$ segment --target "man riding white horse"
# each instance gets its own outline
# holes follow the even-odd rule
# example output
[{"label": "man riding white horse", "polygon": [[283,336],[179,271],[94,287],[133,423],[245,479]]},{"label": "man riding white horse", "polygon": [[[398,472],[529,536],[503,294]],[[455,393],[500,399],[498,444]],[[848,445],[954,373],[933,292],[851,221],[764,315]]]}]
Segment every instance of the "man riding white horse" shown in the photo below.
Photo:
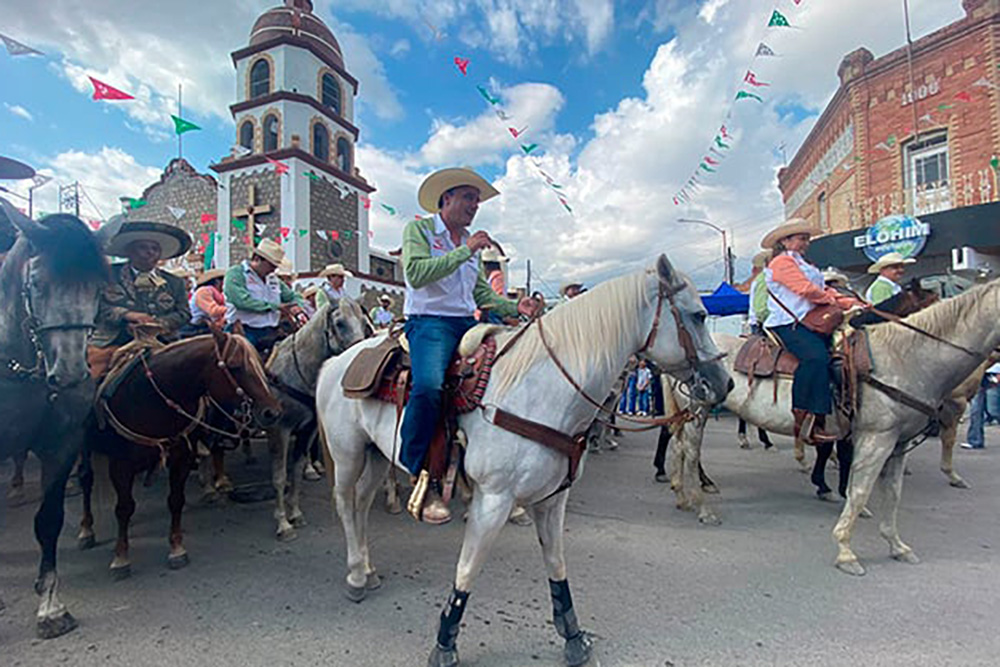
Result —
[{"label": "man riding white horse", "polygon": [[883,302],[902,291],[900,282],[904,274],[906,265],[916,263],[913,258],[904,258],[902,254],[897,252],[890,252],[880,258],[868,268],[868,274],[878,274],[865,293],[866,300],[873,305]]},{"label": "man riding white horse", "polygon": [[[448,168],[433,173],[419,186],[419,205],[434,216],[409,222],[403,233],[403,265],[406,287],[404,312],[406,319],[404,330],[410,345],[412,376],[412,388],[401,426],[401,462],[412,475],[419,475],[440,417],[445,372],[463,335],[476,324],[474,313],[477,307],[488,307],[502,317],[531,316],[541,304],[527,297],[516,303],[494,293],[486,282],[477,253],[494,244],[486,231],[468,232],[480,204],[498,195],[498,191],[480,175],[468,168]],[[450,521],[450,512],[440,495],[439,480],[432,480],[432,490],[422,512],[423,521],[438,524]]]}]

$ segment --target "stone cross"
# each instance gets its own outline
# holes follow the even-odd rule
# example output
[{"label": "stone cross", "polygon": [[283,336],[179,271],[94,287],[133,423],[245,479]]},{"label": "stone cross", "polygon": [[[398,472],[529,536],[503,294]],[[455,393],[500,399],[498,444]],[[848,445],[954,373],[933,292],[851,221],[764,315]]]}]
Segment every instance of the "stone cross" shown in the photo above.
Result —
[{"label": "stone cross", "polygon": [[256,216],[272,212],[272,208],[270,204],[258,205],[255,204],[256,198],[256,189],[254,185],[249,185],[247,207],[234,210],[234,216],[238,218],[246,218],[248,225],[248,231],[251,237],[257,236],[256,227]]}]

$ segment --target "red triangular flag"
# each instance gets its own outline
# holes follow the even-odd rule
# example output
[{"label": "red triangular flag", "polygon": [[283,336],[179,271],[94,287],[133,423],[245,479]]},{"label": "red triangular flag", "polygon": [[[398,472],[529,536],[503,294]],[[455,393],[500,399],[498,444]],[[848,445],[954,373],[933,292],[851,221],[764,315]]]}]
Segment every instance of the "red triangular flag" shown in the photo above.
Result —
[{"label": "red triangular flag", "polygon": [[365,209],[367,210],[371,208],[371,202],[370,198],[366,197],[362,197],[362,201]]},{"label": "red triangular flag", "polygon": [[206,224],[210,222],[213,222],[217,220],[217,216],[213,214],[203,213],[200,218],[202,224]]},{"label": "red triangular flag", "polygon": [[338,240],[339,238],[339,232],[335,230],[333,230],[329,232],[329,238],[332,240]]},{"label": "red triangular flag", "polygon": [[202,242],[203,240],[206,244],[207,243],[209,238],[209,234],[207,233],[202,233],[201,236]]},{"label": "red triangular flag", "polygon": [[120,90],[102,82],[92,77],[88,77],[93,84],[94,90],[92,100],[129,100],[134,99],[134,97]]},{"label": "red triangular flag", "polygon": [[283,163],[273,159],[269,157],[266,157],[267,162],[275,166],[275,171],[279,174],[287,174],[289,171],[289,166]]},{"label": "red triangular flag", "polygon": [[972,97],[970,93],[966,91],[962,91],[954,96],[953,98],[967,103],[972,101]]},{"label": "red triangular flag", "polygon": [[287,237],[290,231],[290,227],[280,227],[280,232],[282,237],[285,238]]},{"label": "red triangular flag", "polygon": [[456,56],[454,59],[454,62],[463,75],[467,75],[467,69],[470,62],[469,59],[460,58]]}]

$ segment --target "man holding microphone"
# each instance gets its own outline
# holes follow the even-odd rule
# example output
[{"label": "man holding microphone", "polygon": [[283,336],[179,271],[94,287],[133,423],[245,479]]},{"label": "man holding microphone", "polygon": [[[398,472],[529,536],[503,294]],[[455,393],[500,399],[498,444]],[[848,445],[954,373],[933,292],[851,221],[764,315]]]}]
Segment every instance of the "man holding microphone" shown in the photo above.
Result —
[{"label": "man holding microphone", "polygon": [[[495,244],[486,231],[468,232],[480,204],[498,195],[498,191],[480,175],[468,168],[448,168],[430,174],[421,185],[418,194],[419,205],[434,216],[409,222],[403,232],[402,258],[406,288],[404,311],[406,318],[404,330],[410,345],[412,388],[401,426],[401,462],[413,476],[419,474],[440,417],[445,372],[463,335],[477,323],[474,314],[477,307],[487,307],[502,317],[532,316],[543,304],[527,297],[516,303],[494,293],[483,275],[479,252]],[[440,495],[440,480],[431,480],[431,491],[423,509],[423,521],[438,524],[450,521],[450,512]]]}]

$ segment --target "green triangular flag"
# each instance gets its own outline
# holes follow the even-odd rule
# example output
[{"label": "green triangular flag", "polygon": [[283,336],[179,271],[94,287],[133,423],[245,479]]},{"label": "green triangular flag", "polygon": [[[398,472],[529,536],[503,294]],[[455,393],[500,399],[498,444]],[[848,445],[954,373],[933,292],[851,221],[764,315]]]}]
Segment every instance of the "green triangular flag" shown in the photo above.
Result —
[{"label": "green triangular flag", "polygon": [[305,172],[305,176],[312,180],[317,181],[321,181],[321,179],[318,175],[311,171],[307,172]]},{"label": "green triangular flag", "polygon": [[246,221],[241,219],[235,218],[231,220],[231,225],[242,231],[246,231]]},{"label": "green triangular flag", "polygon": [[751,98],[763,103],[763,99],[759,96],[755,94],[745,91],[740,90],[737,94],[735,99],[737,100]]},{"label": "green triangular flag", "polygon": [[127,198],[128,204],[130,209],[134,210],[142,207],[148,204],[144,199]]},{"label": "green triangular flag", "polygon": [[999,158],[995,156],[990,160],[990,166],[995,170],[1000,171],[1000,158]]},{"label": "green triangular flag", "polygon": [[791,27],[786,17],[779,12],[778,10],[774,10],[769,22],[768,27]]},{"label": "green triangular flag", "polygon": [[301,230],[297,230],[298,235],[300,238],[306,236],[304,235],[308,234],[308,230],[304,229],[299,229]]},{"label": "green triangular flag", "polygon": [[204,253],[204,259],[203,270],[208,271],[211,267],[214,260],[215,236],[213,233],[210,237]]},{"label": "green triangular flag", "polygon": [[711,173],[715,173],[717,170],[711,168],[704,163],[701,163],[699,167],[706,171]]},{"label": "green triangular flag", "polygon": [[895,134],[890,134],[886,141],[886,142],[889,147],[893,147],[896,143],[897,142],[897,138]]},{"label": "green triangular flag", "polygon": [[390,215],[396,215],[396,211],[397,212],[395,208],[386,204],[381,204],[382,208],[389,212]]},{"label": "green triangular flag", "polygon": [[534,143],[527,145],[520,145],[525,154],[529,154],[538,147],[538,143]]},{"label": "green triangular flag", "polygon": [[719,136],[716,136],[715,141],[720,148],[727,149],[731,147],[728,144],[724,143]]},{"label": "green triangular flag", "polygon": [[174,115],[170,115],[175,125],[175,134],[180,135],[189,131],[197,130],[201,130],[201,127],[191,122]]}]

